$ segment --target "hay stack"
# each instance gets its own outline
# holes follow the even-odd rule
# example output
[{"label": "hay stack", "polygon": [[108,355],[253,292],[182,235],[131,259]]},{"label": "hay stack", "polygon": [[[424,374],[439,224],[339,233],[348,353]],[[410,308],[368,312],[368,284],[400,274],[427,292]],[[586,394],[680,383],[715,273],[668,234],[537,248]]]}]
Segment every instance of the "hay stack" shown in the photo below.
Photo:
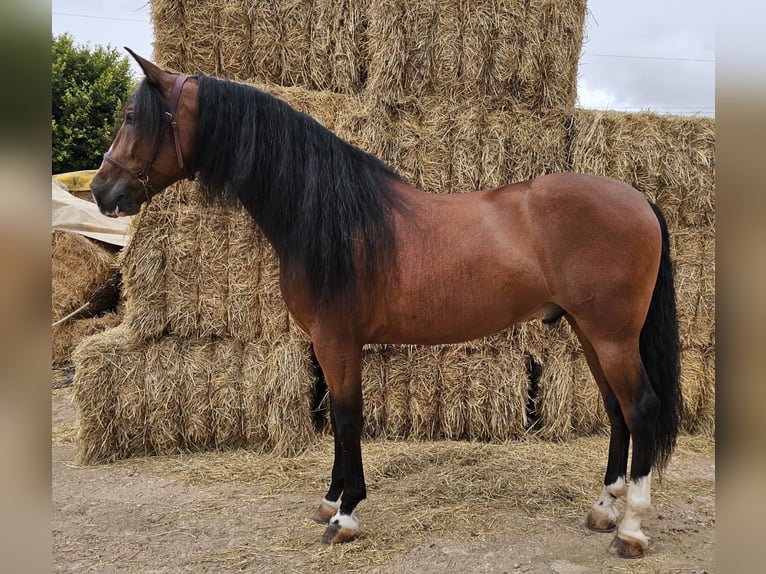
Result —
[{"label": "hay stack", "polygon": [[564,3],[547,0],[468,2],[464,0],[444,0],[428,2],[405,2],[401,0],[384,0],[370,3],[368,29],[370,58],[366,96],[370,101],[397,105],[410,96],[418,100],[433,96],[463,103],[483,98],[496,99],[499,106],[514,103],[529,110],[539,111],[554,108],[571,108],[575,101],[577,64],[582,41],[585,0]]},{"label": "hay stack", "polygon": [[487,97],[502,106],[512,102],[529,110],[573,107],[575,101],[577,68],[586,6],[585,0],[563,3],[550,0],[484,0],[476,3],[463,0],[438,0],[407,2],[400,0],[279,0],[268,2],[205,0],[191,4],[180,0],[156,0],[151,4],[155,33],[154,51],[159,61],[170,68],[190,73],[198,71],[241,81],[251,81],[361,95],[371,104],[397,105],[405,99],[437,96],[464,103]]},{"label": "hay stack", "polygon": [[245,447],[273,452],[287,456],[300,452],[310,444],[314,436],[310,419],[309,389],[313,382],[305,341],[286,336],[274,344],[262,341],[245,344],[232,338],[219,338],[167,336],[143,341],[124,324],[86,339],[75,351],[75,398],[81,413],[78,459],[84,464],[107,462],[129,457]]},{"label": "hay stack", "polygon": [[54,230],[52,237],[52,262],[51,266],[52,286],[52,319],[54,323],[78,309],[88,301],[88,306],[67,321],[55,325],[52,329],[52,364],[57,367],[70,363],[72,350],[86,337],[118,324],[122,315],[110,311],[118,305],[119,289],[116,273],[117,257],[114,251],[103,244],[75,233]]},{"label": "hay stack", "polygon": [[[102,244],[76,233],[55,230],[52,234],[52,263],[51,267],[52,283],[52,318],[54,322],[74,311],[87,302],[96,290],[108,280],[115,271],[117,258],[115,252]],[[90,306],[77,316],[81,318],[95,315],[104,310]]]}]

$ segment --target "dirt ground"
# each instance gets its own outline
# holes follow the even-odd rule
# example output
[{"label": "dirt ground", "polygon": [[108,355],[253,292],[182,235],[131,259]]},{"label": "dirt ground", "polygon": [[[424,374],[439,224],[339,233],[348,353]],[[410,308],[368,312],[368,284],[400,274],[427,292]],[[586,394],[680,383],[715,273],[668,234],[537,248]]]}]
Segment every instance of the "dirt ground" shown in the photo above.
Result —
[{"label": "dirt ground", "polygon": [[606,553],[612,534],[591,533],[584,526],[585,513],[597,495],[605,460],[584,474],[575,467],[590,451],[606,452],[607,438],[601,435],[558,444],[529,441],[499,445],[451,443],[388,443],[371,441],[364,446],[369,498],[357,508],[363,530],[354,542],[330,547],[319,544],[323,528],[310,519],[323,493],[331,461],[331,440],[322,438],[308,453],[289,460],[245,451],[134,459],[108,465],[82,467],[75,464],[77,416],[70,388],[53,390],[53,572],[130,572],[153,573],[198,572],[355,572],[439,574],[455,572],[579,574],[609,572],[715,572],[715,469],[713,440],[703,437],[684,437],[662,480],[654,480],[652,512],[643,525],[651,546],[645,558],[622,561]]}]

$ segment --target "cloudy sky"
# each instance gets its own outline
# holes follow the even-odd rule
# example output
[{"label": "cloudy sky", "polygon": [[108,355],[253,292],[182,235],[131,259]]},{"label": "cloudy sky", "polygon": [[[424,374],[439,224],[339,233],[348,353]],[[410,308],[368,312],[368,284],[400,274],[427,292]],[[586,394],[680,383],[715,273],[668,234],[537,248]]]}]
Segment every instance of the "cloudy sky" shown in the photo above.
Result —
[{"label": "cloudy sky", "polygon": [[[650,110],[654,112],[713,116],[715,112],[715,12],[713,0],[644,0],[638,1],[588,0],[589,13],[586,19],[586,37],[580,62],[578,89],[578,105],[582,107],[628,111]],[[52,32],[57,35],[68,31],[78,44],[128,46],[146,57],[152,54],[152,30],[148,0],[52,0]]]}]

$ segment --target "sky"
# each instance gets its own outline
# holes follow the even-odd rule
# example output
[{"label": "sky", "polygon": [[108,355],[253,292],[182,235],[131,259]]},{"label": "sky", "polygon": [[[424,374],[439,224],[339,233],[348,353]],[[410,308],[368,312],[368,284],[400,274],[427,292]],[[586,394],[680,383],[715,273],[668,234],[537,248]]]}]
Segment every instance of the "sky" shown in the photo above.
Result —
[{"label": "sky", "polygon": [[[578,74],[578,107],[624,111],[649,111],[687,115],[715,116],[715,26],[716,12],[713,0],[643,0],[637,1],[589,0],[585,37]],[[58,35],[68,31],[77,43],[90,46],[107,45],[120,49],[125,45],[147,58],[152,58],[153,31],[148,0],[52,0],[52,33]],[[136,76],[141,77],[138,67],[133,63]]]}]

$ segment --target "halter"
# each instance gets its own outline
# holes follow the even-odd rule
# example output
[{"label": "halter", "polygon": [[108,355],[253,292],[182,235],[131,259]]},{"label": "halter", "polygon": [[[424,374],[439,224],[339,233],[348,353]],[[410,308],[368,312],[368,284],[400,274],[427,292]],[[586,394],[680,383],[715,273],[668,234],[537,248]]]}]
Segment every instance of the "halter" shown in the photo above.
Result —
[{"label": "halter", "polygon": [[[176,155],[179,166],[189,180],[193,180],[194,176],[184,163],[177,123],[175,116],[176,111],[184,84],[192,76],[178,75],[173,86],[168,104],[168,110],[165,114],[172,130]],[[151,152],[141,170],[135,170],[110,156],[107,152],[103,156],[105,161],[129,173],[141,182],[147,201],[159,191],[149,181],[149,173],[159,150],[160,138],[158,137],[153,144]]]}]

